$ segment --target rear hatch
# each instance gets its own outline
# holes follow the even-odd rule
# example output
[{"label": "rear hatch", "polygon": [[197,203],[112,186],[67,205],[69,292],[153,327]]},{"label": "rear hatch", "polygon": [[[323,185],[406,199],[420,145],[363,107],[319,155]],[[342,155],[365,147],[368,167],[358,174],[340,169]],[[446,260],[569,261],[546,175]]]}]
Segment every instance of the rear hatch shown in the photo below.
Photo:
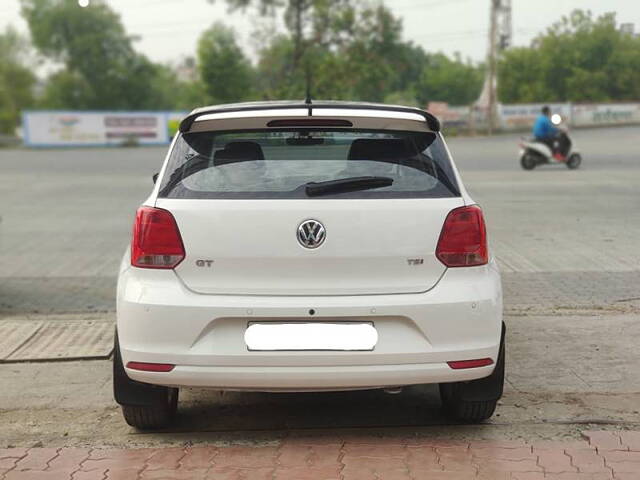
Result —
[{"label": "rear hatch", "polygon": [[[186,256],[175,271],[189,289],[206,294],[289,295],[343,295],[422,292],[433,288],[446,268],[434,255],[441,229],[448,212],[463,204],[460,198],[442,199],[358,200],[194,200],[158,199],[157,206],[168,210],[174,215],[182,236]],[[308,218],[321,222],[326,232],[325,240],[319,248],[307,249],[298,242],[297,227]]]},{"label": "rear hatch", "polygon": [[[434,255],[441,230],[448,213],[463,204],[446,148],[440,135],[429,131],[402,131],[343,128],[289,128],[237,131],[203,131],[181,134],[173,148],[159,188],[156,206],[172,212],[179,228],[187,257],[174,270],[188,288],[201,294],[278,295],[346,295],[426,292],[436,284],[446,268]],[[309,246],[300,235],[299,226],[308,219],[318,222],[325,229],[321,241]]]}]

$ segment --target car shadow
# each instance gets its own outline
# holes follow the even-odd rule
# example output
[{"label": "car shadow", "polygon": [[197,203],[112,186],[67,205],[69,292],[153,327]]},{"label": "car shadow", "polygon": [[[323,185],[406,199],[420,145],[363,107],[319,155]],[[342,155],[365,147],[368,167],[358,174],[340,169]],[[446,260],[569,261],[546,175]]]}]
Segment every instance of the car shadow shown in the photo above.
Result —
[{"label": "car shadow", "polygon": [[451,423],[442,415],[437,385],[409,386],[395,395],[379,390],[336,392],[287,393],[239,392],[224,392],[200,389],[181,389],[178,415],[171,432],[214,432],[269,431],[301,429],[387,427],[441,425]]}]

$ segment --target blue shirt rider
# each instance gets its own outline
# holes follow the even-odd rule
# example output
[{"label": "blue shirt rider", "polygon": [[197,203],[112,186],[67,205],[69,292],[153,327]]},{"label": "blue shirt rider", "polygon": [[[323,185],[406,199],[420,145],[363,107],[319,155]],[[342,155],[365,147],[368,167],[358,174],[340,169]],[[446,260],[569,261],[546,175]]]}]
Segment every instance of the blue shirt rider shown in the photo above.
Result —
[{"label": "blue shirt rider", "polygon": [[549,106],[544,106],[542,112],[537,118],[534,125],[533,130],[533,135],[535,139],[543,142],[551,140],[556,137],[559,132],[559,129],[555,127],[551,121],[551,112]]},{"label": "blue shirt rider", "polygon": [[554,126],[551,120],[551,111],[548,106],[544,106],[541,113],[536,120],[533,129],[533,135],[536,141],[546,144],[551,150],[552,155],[555,160],[563,162],[566,160],[571,148],[571,142],[567,134],[560,129]]}]

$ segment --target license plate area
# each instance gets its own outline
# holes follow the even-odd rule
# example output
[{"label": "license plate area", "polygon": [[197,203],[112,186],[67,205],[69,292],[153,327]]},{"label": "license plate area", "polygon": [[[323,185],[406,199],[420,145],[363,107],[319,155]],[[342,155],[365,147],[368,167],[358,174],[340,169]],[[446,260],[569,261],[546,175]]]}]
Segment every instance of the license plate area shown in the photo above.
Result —
[{"label": "license plate area", "polygon": [[372,322],[341,322],[337,323],[321,322],[250,322],[245,331],[244,339],[248,350],[253,351],[373,351],[378,340],[378,334]]}]

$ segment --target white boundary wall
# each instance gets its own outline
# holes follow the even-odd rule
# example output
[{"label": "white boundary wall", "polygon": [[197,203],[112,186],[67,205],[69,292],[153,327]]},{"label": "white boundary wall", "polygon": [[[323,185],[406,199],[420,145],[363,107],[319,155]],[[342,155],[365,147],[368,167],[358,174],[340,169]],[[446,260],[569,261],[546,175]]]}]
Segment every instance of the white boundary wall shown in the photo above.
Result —
[{"label": "white boundary wall", "polygon": [[[543,106],[548,105],[554,113],[560,114],[568,125],[576,127],[602,126],[613,125],[640,124],[640,103],[581,104],[561,103],[540,103],[538,104],[501,104],[498,108],[498,121],[499,129],[505,131],[512,131],[525,130],[531,128],[536,118],[540,113]],[[471,111],[470,107],[449,107],[438,112],[438,116],[445,126],[482,129],[486,127],[486,112],[477,110]]]},{"label": "white boundary wall", "polygon": [[[134,138],[136,142],[142,145],[167,145],[177,130],[180,121],[188,112],[168,112],[68,111],[24,111],[22,121],[22,128],[25,145],[35,147],[75,147],[120,145]],[[581,104],[561,103],[541,104],[520,104],[500,105],[498,109],[499,129],[506,131],[526,130],[530,128],[544,105],[549,105],[553,113],[559,113],[570,126],[582,127],[630,124],[640,124],[640,103]],[[455,127],[465,129],[486,129],[486,119],[485,112],[473,110],[473,118],[470,107],[451,107],[444,104],[439,104],[437,115],[446,127]]]},{"label": "white boundary wall", "polygon": [[[520,130],[532,127],[536,119],[540,114],[544,104],[517,104],[513,105],[499,105],[498,109],[499,127],[503,130]],[[560,114],[565,121],[572,125],[572,113],[570,104],[552,103],[548,105],[553,113]]]},{"label": "white boundary wall", "polygon": [[78,147],[120,145],[132,139],[143,145],[165,145],[169,143],[181,118],[185,116],[187,112],[149,112],[145,111],[133,112],[105,111],[24,111],[22,117],[22,129],[25,146],[44,147]]},{"label": "white boundary wall", "polygon": [[617,103],[615,104],[578,104],[572,105],[572,112],[573,124],[577,126],[602,125],[629,124],[633,124],[640,123],[640,103]]}]

